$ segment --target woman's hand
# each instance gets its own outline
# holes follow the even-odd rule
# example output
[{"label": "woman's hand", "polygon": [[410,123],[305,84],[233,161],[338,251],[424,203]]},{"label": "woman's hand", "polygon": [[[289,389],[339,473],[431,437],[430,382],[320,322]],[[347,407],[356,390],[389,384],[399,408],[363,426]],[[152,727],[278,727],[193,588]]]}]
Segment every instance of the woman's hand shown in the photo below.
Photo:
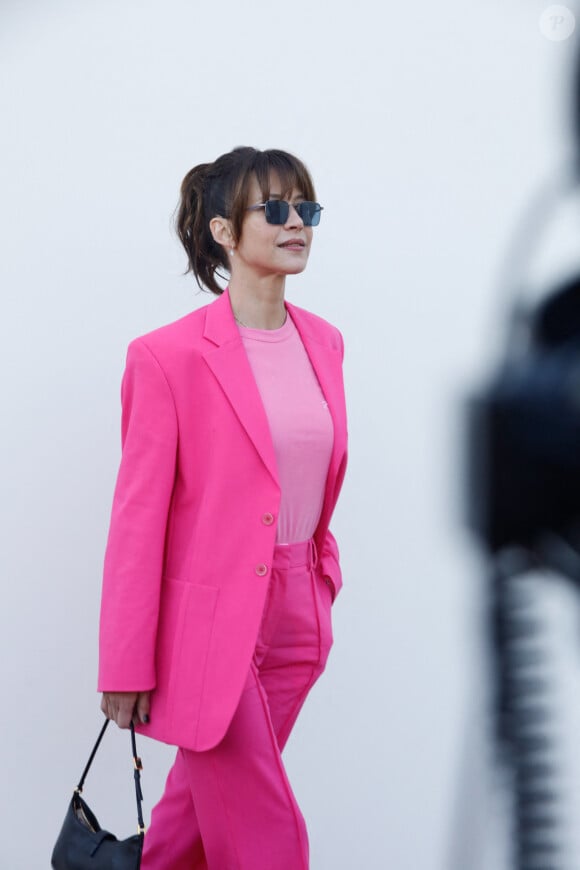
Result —
[{"label": "woman's hand", "polygon": [[129,728],[131,720],[146,724],[149,720],[149,712],[150,692],[104,692],[102,696],[101,709],[107,718],[113,720],[121,728]]}]

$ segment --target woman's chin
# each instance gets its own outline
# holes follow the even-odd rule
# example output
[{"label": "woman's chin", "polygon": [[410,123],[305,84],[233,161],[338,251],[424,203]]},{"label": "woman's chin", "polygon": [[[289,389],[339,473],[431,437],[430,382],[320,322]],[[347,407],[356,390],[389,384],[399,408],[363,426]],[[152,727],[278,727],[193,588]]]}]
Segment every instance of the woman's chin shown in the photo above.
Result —
[{"label": "woman's chin", "polygon": [[284,269],[284,273],[287,275],[299,274],[305,270],[307,263],[306,261],[302,261],[287,265]]}]

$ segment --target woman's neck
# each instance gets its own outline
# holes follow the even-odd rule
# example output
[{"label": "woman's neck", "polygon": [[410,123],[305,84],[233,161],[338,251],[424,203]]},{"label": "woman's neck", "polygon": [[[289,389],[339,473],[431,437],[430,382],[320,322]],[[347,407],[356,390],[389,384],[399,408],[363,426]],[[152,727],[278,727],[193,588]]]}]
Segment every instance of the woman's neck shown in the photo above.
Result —
[{"label": "woman's neck", "polygon": [[284,303],[284,296],[285,276],[278,276],[274,279],[270,275],[267,281],[253,281],[251,286],[245,282],[237,281],[232,277],[228,288],[229,292],[231,305],[236,321],[241,325],[251,328],[270,330],[280,328],[286,320],[286,311]]}]

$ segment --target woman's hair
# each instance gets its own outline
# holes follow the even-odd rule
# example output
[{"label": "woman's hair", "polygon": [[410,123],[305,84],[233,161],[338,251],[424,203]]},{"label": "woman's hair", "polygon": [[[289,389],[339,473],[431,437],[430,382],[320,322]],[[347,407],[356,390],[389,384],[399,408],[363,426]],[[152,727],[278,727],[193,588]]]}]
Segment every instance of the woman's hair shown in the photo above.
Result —
[{"label": "woman's hair", "polygon": [[271,174],[275,173],[280,180],[282,197],[296,188],[307,200],[315,201],[316,197],[313,182],[307,169],[297,157],[282,150],[273,149],[261,151],[251,147],[237,147],[212,163],[200,164],[190,170],[182,181],[175,228],[188,256],[188,267],[185,274],[191,271],[201,289],[206,288],[218,296],[224,291],[215,278],[221,268],[229,271],[229,262],[224,248],[213,239],[209,226],[212,217],[218,216],[230,219],[235,242],[240,240],[252,178],[256,178],[265,202],[269,197]]}]

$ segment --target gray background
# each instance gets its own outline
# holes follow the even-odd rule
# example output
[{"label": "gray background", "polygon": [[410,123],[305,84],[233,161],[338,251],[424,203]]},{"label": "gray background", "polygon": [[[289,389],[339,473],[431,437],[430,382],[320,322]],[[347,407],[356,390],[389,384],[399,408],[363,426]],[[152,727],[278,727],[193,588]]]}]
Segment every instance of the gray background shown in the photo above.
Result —
[{"label": "gray background", "polygon": [[[2,411],[2,740],[0,752],[0,865],[10,870],[45,868],[72,789],[101,721],[95,689],[100,571],[119,452],[119,387],[127,341],[210,300],[181,274],[186,263],[170,226],[181,178],[190,167],[241,144],[285,148],[303,156],[313,173],[324,212],[307,272],[288,281],[287,298],[330,319],[344,332],[351,450],[348,475],[333,526],[341,547],[345,587],[335,607],[335,647],[326,672],[300,718],[286,755],[289,774],[309,825],[313,870],[403,868],[504,870],[504,802],[492,788],[486,765],[482,565],[461,527],[461,399],[490,367],[500,346],[506,302],[497,282],[505,247],[537,181],[553,173],[567,154],[567,75],[579,32],[564,42],[550,42],[537,25],[546,3],[450,0],[395,3],[322,1],[305,4],[112,0],[1,1],[0,11],[0,103],[2,134],[0,172]],[[568,771],[574,770],[578,683],[576,600],[565,584],[554,583],[543,595],[560,658],[562,751]],[[85,794],[104,825],[127,835],[135,830],[127,734],[113,733],[98,760]],[[142,739],[147,815],[161,790],[173,750]],[[570,784],[569,854],[579,853],[573,840],[577,799]]]}]

